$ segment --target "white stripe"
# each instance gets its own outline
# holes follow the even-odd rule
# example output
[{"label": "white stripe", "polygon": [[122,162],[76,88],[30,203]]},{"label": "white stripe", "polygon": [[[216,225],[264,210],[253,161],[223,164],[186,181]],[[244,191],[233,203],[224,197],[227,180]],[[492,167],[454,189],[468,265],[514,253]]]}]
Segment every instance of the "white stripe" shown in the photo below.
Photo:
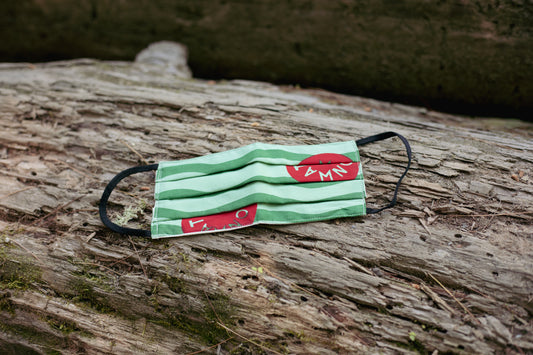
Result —
[{"label": "white stripe", "polygon": [[[182,210],[195,215],[210,214],[202,212],[208,210],[214,210],[224,206],[231,202],[240,200],[250,195],[257,194],[267,194],[279,199],[289,199],[301,202],[309,202],[332,199],[351,193],[362,193],[364,190],[364,180],[348,180],[329,183],[316,183],[277,185],[260,182],[251,183],[238,189],[230,190],[217,194],[203,197],[167,200],[156,200],[155,204],[156,214],[158,208],[171,209],[180,213],[179,207],[184,209]],[[305,188],[309,184],[323,184],[323,187]]]},{"label": "white stripe", "polygon": [[350,207],[366,205],[363,197],[362,199],[341,200],[309,203],[298,203],[277,205],[273,204],[258,204],[258,211],[260,209],[266,211],[279,213],[292,212],[308,215],[315,215]]},{"label": "white stripe", "polygon": [[174,181],[163,181],[156,184],[159,187],[156,192],[155,198],[159,199],[160,193],[169,190],[193,190],[201,192],[208,193],[227,190],[233,187],[240,185],[247,180],[253,177],[278,178],[283,177],[291,178],[285,165],[269,165],[261,163],[254,163],[241,168],[241,169],[204,176],[196,177]]},{"label": "white stripe", "polygon": [[[163,161],[159,163],[158,171],[156,179],[157,182],[177,180],[197,176],[207,175],[202,172],[188,172],[178,173],[161,177],[162,171],[168,167],[184,166],[192,164],[220,165],[238,159],[247,154],[255,150],[282,150],[286,152],[311,156],[316,154],[329,153],[342,154],[342,155],[355,153],[358,161],[359,159],[358,151],[354,141],[348,141],[344,142],[339,142],[315,145],[286,146],[261,143],[254,143],[240,148],[199,157],[180,161]],[[301,160],[297,161],[280,156],[275,158],[260,158],[252,159],[248,164],[255,162],[261,162],[274,165],[298,165]]]}]

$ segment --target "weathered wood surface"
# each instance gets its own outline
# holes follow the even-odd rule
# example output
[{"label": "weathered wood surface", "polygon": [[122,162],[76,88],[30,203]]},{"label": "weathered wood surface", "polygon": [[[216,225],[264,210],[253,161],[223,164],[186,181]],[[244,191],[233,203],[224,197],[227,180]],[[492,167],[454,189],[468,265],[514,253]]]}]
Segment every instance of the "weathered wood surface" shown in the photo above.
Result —
[{"label": "weathered wood surface", "polygon": [[84,57],[120,60],[132,60],[137,52],[150,43],[164,39],[182,42],[190,49],[190,65],[197,77],[242,78],[320,87],[371,97],[389,98],[445,110],[480,112],[484,115],[522,116],[530,119],[533,106],[533,2],[529,0],[460,0],[438,1],[415,0],[389,1],[363,0],[297,0],[293,1],[237,0],[79,0],[75,2],[64,0],[20,0],[0,2],[0,39],[0,61],[45,61]]},{"label": "weathered wood surface", "polygon": [[[185,79],[146,64],[83,60],[36,65],[0,64],[0,349],[7,354],[32,349],[39,353],[190,353],[212,346],[206,353],[293,353],[297,354],[408,353],[533,353],[533,241],[532,218],[533,184],[531,124],[523,123],[490,130],[477,121],[316,90],[301,90],[245,81],[213,82]],[[146,162],[188,158],[239,147],[256,141],[284,144],[317,144],[361,137],[392,129],[410,138],[414,153],[413,166],[401,189],[399,206],[376,215],[297,225],[252,227],[232,232],[157,241],[119,236],[102,227],[96,208],[104,185],[120,170]],[[361,150],[371,205],[385,202],[407,158],[398,140],[366,146]],[[112,197],[114,218],[124,217],[124,206],[133,211],[132,225],[149,222],[153,175],[130,177]]]}]

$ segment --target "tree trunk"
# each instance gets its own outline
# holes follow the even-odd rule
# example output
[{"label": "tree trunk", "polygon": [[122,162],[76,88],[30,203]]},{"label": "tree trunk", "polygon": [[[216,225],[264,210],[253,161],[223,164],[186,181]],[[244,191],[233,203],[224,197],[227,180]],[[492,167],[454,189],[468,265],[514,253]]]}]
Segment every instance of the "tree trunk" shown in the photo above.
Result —
[{"label": "tree trunk", "polygon": [[[317,90],[307,90],[246,81],[214,82],[186,79],[150,64],[81,60],[34,65],[0,64],[0,228],[0,353],[17,353],[193,353],[206,348],[205,353],[271,354],[438,353],[488,354],[533,352],[533,249],[532,218],[533,185],[531,124],[511,121],[476,120]],[[323,143],[355,139],[389,130],[397,131],[410,140],[414,154],[413,166],[400,190],[399,206],[376,215],[286,226],[257,226],[223,233],[158,240],[121,236],[106,229],[99,220],[97,206],[105,184],[119,171],[135,165],[200,156],[258,142],[293,145]],[[370,206],[385,204],[407,159],[399,141],[393,140],[361,148]],[[129,225],[145,225],[150,219],[154,177],[149,173],[127,178],[112,195],[112,218],[130,220]]]},{"label": "tree trunk", "polygon": [[140,49],[152,42],[165,39],[182,42],[190,49],[190,64],[196,76],[207,78],[242,78],[320,87],[360,95],[412,103],[455,112],[480,112],[484,115],[522,116],[530,120],[533,106],[533,2],[529,0],[434,1],[420,0],[387,1],[365,0],[350,1],[298,0],[291,1],[239,0],[79,0],[74,2],[63,0],[19,0],[0,2],[0,16],[4,14],[0,28],[0,61],[44,61],[84,57],[130,61]]}]

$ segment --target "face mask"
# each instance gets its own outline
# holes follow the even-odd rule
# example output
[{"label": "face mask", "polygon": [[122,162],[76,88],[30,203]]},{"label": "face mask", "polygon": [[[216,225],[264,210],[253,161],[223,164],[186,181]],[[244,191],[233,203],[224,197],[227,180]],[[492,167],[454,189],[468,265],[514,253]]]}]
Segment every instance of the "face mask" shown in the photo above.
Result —
[{"label": "face mask", "polygon": [[[154,239],[178,236],[231,230],[257,224],[289,224],[358,216],[379,212],[396,204],[399,187],[411,164],[411,149],[407,140],[395,132],[386,132],[355,141],[303,146],[288,146],[256,143],[236,149],[180,161],[169,161],[127,169],[114,177],[105,189],[100,202],[99,210],[102,222],[113,231],[128,235],[150,236]],[[396,136],[404,143],[407,153],[408,163],[397,183],[390,204],[380,208],[366,207],[366,194],[361,163],[357,147]],[[111,222],[107,215],[107,202],[112,191],[121,180],[130,175],[156,169],[155,190],[155,200],[150,231],[123,227]]]}]

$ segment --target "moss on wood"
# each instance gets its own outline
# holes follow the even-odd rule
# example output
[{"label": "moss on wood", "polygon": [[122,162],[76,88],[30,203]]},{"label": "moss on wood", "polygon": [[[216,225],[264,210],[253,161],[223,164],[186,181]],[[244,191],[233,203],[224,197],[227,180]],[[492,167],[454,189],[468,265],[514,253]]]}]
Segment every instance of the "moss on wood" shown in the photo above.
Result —
[{"label": "moss on wood", "polygon": [[12,247],[10,246],[0,244],[0,291],[5,290],[27,290],[33,285],[41,280],[41,269],[27,257],[23,257],[11,252]]}]

